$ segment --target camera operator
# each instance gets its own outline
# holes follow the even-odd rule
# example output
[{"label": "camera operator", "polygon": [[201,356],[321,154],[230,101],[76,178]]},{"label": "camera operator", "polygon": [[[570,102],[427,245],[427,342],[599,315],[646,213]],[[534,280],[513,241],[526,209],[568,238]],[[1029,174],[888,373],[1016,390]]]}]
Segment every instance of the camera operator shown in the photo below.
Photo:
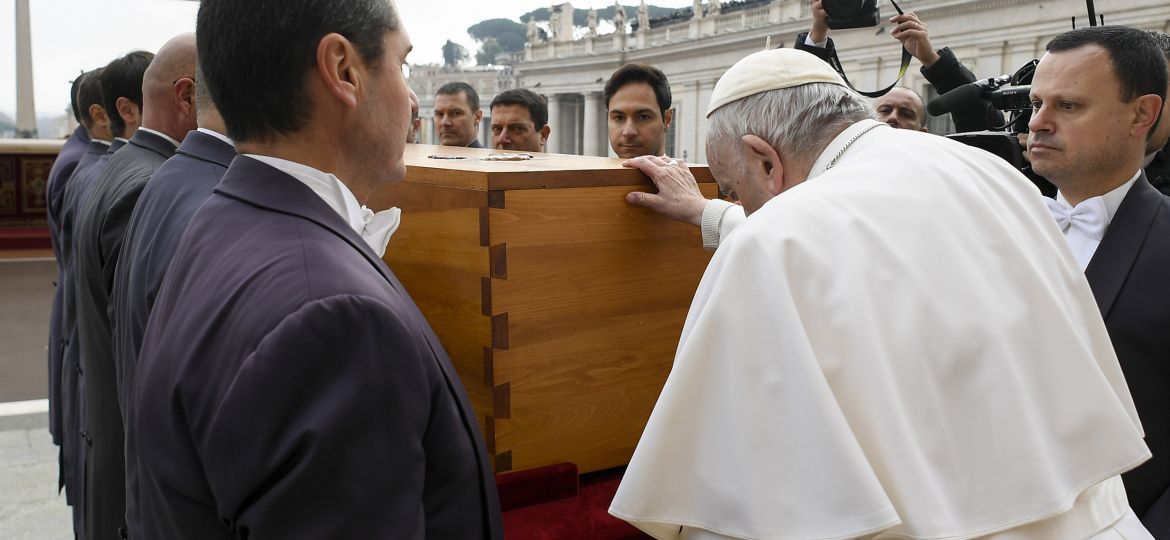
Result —
[{"label": "camera operator", "polygon": [[[890,34],[902,43],[903,47],[922,64],[921,73],[940,95],[958,87],[976,80],[974,74],[961,63],[950,49],[945,47],[936,51],[930,43],[926,26],[913,11],[889,19],[889,23],[897,25]],[[821,0],[812,0],[812,24],[809,32],[799,34],[794,48],[809,52],[826,61],[836,54],[832,39],[828,37],[829,29],[827,12],[823,8]],[[951,113],[957,131],[962,132],[987,130],[993,126],[1003,125],[1004,120],[1002,114],[988,103],[980,101]],[[900,92],[892,91],[875,102],[875,108],[880,109],[885,98]],[[925,121],[925,112],[920,115],[920,123]],[[879,120],[886,121],[879,109]]]}]

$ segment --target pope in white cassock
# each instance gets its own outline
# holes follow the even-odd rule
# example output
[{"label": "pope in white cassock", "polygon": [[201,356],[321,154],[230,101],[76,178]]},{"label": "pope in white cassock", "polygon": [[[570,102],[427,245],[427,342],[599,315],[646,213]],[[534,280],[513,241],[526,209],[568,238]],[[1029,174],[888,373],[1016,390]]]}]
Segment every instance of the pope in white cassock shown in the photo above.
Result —
[{"label": "pope in white cassock", "polygon": [[632,195],[631,202],[648,206],[640,197],[672,198],[668,215],[697,224],[701,214],[724,236],[697,290],[678,347],[674,366],[609,511],[657,538],[844,539],[1022,539],[1151,538],[1129,509],[1119,475],[1149,458],[1130,395],[1088,284],[1035,187],[1005,162],[990,154],[941,137],[889,127],[872,119],[873,111],[827,64],[805,52],[779,48],[752,54],[731,67],[715,86],[708,114],[707,156],[715,178],[748,216],[729,233],[725,207],[681,196],[675,186],[694,185],[684,164],[648,156],[630,161],[659,184],[660,195]]}]

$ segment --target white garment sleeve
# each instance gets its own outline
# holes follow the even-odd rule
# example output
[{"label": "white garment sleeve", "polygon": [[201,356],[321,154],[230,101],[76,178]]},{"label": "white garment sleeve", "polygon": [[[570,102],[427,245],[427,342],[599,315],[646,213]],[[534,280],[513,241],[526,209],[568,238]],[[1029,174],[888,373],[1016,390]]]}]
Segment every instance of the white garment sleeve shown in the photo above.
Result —
[{"label": "white garment sleeve", "polygon": [[746,219],[746,215],[741,206],[719,199],[712,199],[707,202],[702,215],[701,224],[703,247],[708,250],[715,250],[724,239],[741,223]]}]

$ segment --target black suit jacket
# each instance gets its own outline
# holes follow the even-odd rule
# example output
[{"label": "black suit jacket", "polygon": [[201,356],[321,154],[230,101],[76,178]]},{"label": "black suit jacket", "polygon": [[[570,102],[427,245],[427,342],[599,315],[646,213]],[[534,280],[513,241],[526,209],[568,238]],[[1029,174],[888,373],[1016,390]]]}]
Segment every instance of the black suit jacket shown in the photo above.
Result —
[{"label": "black suit jacket", "polygon": [[1170,410],[1170,281],[1165,278],[1170,269],[1170,200],[1152,187],[1143,175],[1133,185],[1121,203],[1085,272],[1105,322],[1145,431],[1145,440],[1153,455],[1149,461],[1122,475],[1131,506],[1156,538],[1170,538],[1170,527],[1154,531],[1150,521],[1170,519]]},{"label": "black suit jacket", "polygon": [[135,376],[128,459],[137,468],[145,538],[412,538],[457,539],[502,538],[498,501],[478,426],[458,377],[435,335],[398,280],[360,237],[324,201],[296,179],[256,159],[238,156],[214,194],[196,213],[180,243],[149,318]]},{"label": "black suit jacket", "polygon": [[479,139],[474,139],[466,146],[469,148],[484,148],[482,144],[477,140]]},{"label": "black suit jacket", "polygon": [[75,532],[80,539],[86,538],[80,527],[84,522],[84,507],[76,502],[82,498],[86,438],[81,419],[84,414],[83,396],[80,387],[82,372],[79,355],[75,346],[76,330],[76,305],[74,292],[73,256],[75,252],[74,231],[76,218],[94,183],[112,156],[126,144],[124,140],[116,140],[111,143],[93,140],[63,189],[63,200],[60,216],[60,253],[59,264],[64,270],[57,285],[62,297],[58,320],[60,337],[57,346],[60,352],[62,366],[60,372],[61,465],[63,472],[67,503],[73,505]]},{"label": "black suit jacket", "polygon": [[112,329],[109,317],[109,300],[128,222],[141,191],[151,176],[175,150],[175,146],[163,137],[138,129],[126,146],[113,156],[94,185],[79,215],[75,236],[76,248],[74,267],[76,285],[78,350],[84,377],[82,381],[85,405],[84,428],[88,433],[85,469],[86,537],[96,539],[112,537],[125,527],[125,467],[123,421],[118,401],[117,375],[112,346]]},{"label": "black suit jacket", "polygon": [[[57,345],[60,341],[60,324],[62,293],[60,286],[63,270],[61,263],[60,210],[63,203],[64,187],[82,158],[87,152],[90,141],[88,133],[83,126],[78,126],[63,146],[52,166],[46,183],[45,196],[47,211],[47,220],[52,248],[58,267],[58,277],[54,283],[55,289],[50,316],[48,351],[48,359],[50,418],[49,428],[54,444],[61,445],[60,436],[61,424],[60,413],[60,387],[61,350]],[[58,487],[63,486],[64,477],[62,472]]]},{"label": "black suit jacket", "polygon": [[[1144,171],[1151,184],[1163,194],[1170,195],[1170,142],[1167,142],[1164,148],[1156,153],[1152,161],[1145,167]],[[1169,118],[1164,121],[1170,121]]]}]

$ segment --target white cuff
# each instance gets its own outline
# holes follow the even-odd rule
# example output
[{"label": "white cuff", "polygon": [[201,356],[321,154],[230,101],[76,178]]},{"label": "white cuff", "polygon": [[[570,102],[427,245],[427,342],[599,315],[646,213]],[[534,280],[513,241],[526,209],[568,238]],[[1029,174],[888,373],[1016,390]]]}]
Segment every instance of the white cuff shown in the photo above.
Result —
[{"label": "white cuff", "polygon": [[813,47],[822,48],[827,48],[828,42],[827,36],[824,41],[818,42],[813,42],[811,39],[811,33],[807,35],[806,34],[805,45]]},{"label": "white cuff", "polygon": [[703,210],[701,224],[703,247],[708,250],[715,250],[720,243],[721,237],[721,228],[724,216],[727,210],[736,205],[732,203],[719,199],[712,199],[707,202]]}]

